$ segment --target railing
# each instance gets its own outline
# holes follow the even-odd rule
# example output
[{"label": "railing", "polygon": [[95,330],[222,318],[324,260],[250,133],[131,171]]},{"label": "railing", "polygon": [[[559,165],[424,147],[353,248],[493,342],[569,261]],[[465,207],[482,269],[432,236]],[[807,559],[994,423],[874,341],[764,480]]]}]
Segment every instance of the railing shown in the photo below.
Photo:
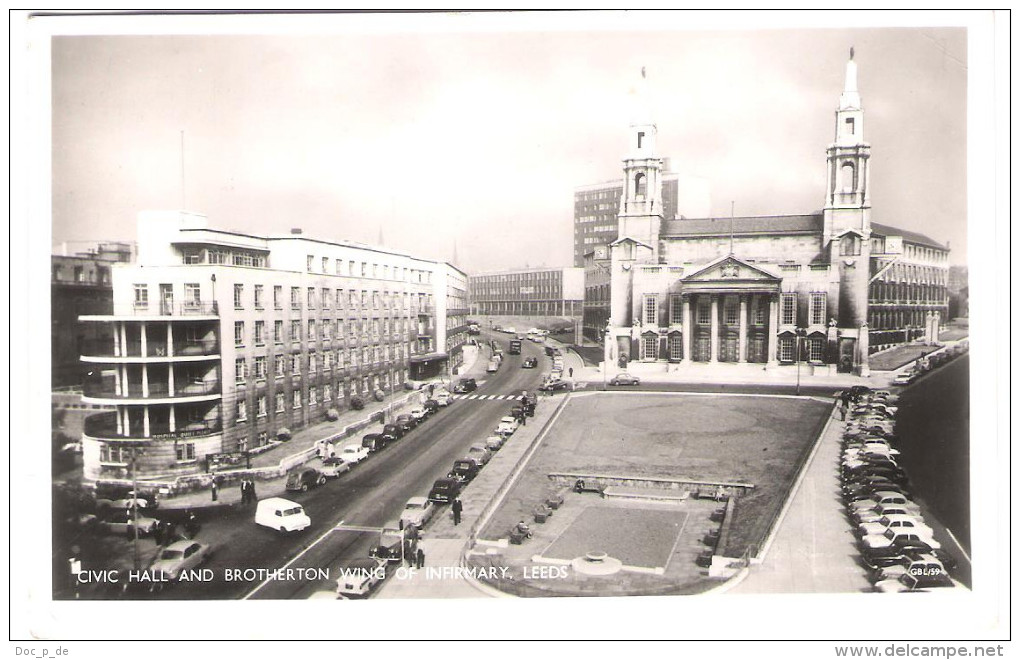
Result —
[{"label": "railing", "polygon": [[207,420],[178,425],[175,431],[171,432],[168,424],[158,423],[150,423],[150,431],[148,436],[144,436],[141,421],[133,421],[127,433],[118,433],[117,426],[116,413],[103,413],[86,418],[84,424],[84,434],[90,437],[108,439],[178,439],[216,434],[222,432],[222,423],[218,420]]},{"label": "railing", "polygon": [[179,316],[218,315],[218,306],[216,301],[202,301],[198,300],[177,303],[150,301],[152,302],[137,302],[112,306],[112,310],[104,313],[123,316]]},{"label": "railing", "polygon": [[[110,338],[105,340],[89,340],[84,343],[82,348],[84,356],[111,357],[168,357],[166,342],[159,340],[147,342],[146,350],[143,354],[141,341],[135,340],[127,341],[119,356],[115,348],[114,340]],[[173,346],[174,356],[184,356],[215,355],[219,353],[219,343],[215,338],[206,340],[190,340],[174,341]]]},{"label": "railing", "polygon": [[172,395],[170,389],[168,383],[149,383],[148,388],[148,395],[143,395],[142,382],[128,382],[128,394],[118,394],[112,380],[105,380],[101,382],[84,383],[84,395],[88,397],[103,398],[166,398],[200,396],[212,394],[219,394],[221,390],[219,382],[188,383],[176,386]]}]

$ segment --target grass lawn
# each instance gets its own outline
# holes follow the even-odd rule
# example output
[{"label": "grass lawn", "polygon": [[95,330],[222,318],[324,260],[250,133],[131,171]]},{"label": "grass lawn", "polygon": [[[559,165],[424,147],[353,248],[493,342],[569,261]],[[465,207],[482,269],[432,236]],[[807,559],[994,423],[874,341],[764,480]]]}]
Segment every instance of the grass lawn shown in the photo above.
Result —
[{"label": "grass lawn", "polygon": [[688,516],[683,510],[626,509],[590,507],[583,512],[552,544],[541,553],[545,557],[560,559],[573,559],[584,555],[588,552],[604,552],[628,566],[638,566],[650,568],[661,567],[665,568]]},{"label": "grass lawn", "polygon": [[747,482],[755,485],[755,489],[737,501],[725,554],[738,557],[748,545],[760,543],[778,512],[801,463],[831,412],[831,404],[805,399],[764,396],[697,395],[674,393],[614,393],[575,397],[569,403],[480,537],[500,539],[517,520],[529,517],[531,511],[550,491],[549,473],[558,471]]}]

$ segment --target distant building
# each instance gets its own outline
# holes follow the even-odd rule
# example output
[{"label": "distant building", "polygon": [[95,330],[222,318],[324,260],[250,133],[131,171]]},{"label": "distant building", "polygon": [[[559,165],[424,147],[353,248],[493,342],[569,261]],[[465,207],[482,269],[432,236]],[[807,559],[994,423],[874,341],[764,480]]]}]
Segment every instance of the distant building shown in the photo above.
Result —
[{"label": "distant building", "polygon": [[949,319],[964,317],[969,317],[969,275],[967,266],[951,266],[949,270],[948,280],[949,306]]},{"label": "distant building", "polygon": [[585,328],[591,338],[602,335],[607,363],[619,369],[631,362],[746,362],[776,365],[806,360],[844,372],[868,373],[868,355],[877,350],[922,337],[934,341],[947,315],[948,248],[922,234],[872,222],[870,187],[870,145],[864,141],[864,114],[857,88],[856,65],[851,58],[846,67],[846,83],[835,114],[835,139],[826,152],[826,192],[823,209],[809,214],[724,218],[670,219],[663,191],[663,161],[656,153],[657,127],[647,115],[632,123],[629,150],[623,163],[625,182],[617,224],[619,237],[606,248],[587,251]]},{"label": "distant building", "polygon": [[133,250],[130,243],[100,243],[96,249],[72,255],[51,255],[51,356],[52,388],[60,388],[80,386],[87,371],[80,361],[81,350],[86,343],[100,338],[103,329],[91,324],[79,323],[78,318],[81,314],[110,313],[113,308],[113,293],[110,267],[116,263],[131,262]]},{"label": "distant building", "polygon": [[496,316],[530,316],[581,317],[584,293],[584,272],[582,268],[544,268],[513,270],[473,275],[468,278],[470,306],[472,314]]},{"label": "distant building", "polygon": [[386,249],[303,236],[298,229],[281,236],[258,236],[208,228],[205,217],[179,212],[145,212],[139,215],[137,264],[112,267],[113,309],[80,318],[97,329],[102,339],[84,346],[81,359],[94,373],[85,384],[83,402],[116,405],[116,411],[87,418],[83,439],[84,477],[89,480],[129,477],[129,457],[134,453],[138,477],[170,477],[207,471],[209,459],[217,454],[253,450],[284,434],[325,419],[329,411],[349,409],[352,399],[401,388],[406,380],[438,375],[459,364],[466,333],[465,275],[450,265]]}]

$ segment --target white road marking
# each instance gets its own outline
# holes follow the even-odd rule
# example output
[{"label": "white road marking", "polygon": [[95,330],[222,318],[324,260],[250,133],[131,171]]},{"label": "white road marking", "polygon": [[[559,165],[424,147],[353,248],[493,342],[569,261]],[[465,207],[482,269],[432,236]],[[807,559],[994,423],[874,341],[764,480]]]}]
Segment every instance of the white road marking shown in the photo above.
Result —
[{"label": "white road marking", "polygon": [[[278,570],[284,570],[295,562],[302,556],[323,540],[334,531],[341,528],[344,522],[342,519],[336,526],[327,530],[310,545],[303,550]],[[267,578],[250,592],[243,597],[242,600],[247,600],[268,583],[271,579]]]}]

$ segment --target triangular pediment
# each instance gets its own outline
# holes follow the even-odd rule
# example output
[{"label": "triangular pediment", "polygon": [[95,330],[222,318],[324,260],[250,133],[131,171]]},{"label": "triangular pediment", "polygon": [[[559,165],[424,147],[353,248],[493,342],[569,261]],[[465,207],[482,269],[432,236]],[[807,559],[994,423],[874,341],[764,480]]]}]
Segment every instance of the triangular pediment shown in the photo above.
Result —
[{"label": "triangular pediment", "polygon": [[628,236],[623,237],[619,238],[610,243],[610,247],[613,247],[627,243],[631,243],[635,245],[644,247],[650,249],[653,247],[643,242]]},{"label": "triangular pediment", "polygon": [[727,256],[710,263],[683,278],[683,282],[720,281],[718,280],[735,281],[779,282],[781,278],[757,265],[753,265],[731,256]]}]

